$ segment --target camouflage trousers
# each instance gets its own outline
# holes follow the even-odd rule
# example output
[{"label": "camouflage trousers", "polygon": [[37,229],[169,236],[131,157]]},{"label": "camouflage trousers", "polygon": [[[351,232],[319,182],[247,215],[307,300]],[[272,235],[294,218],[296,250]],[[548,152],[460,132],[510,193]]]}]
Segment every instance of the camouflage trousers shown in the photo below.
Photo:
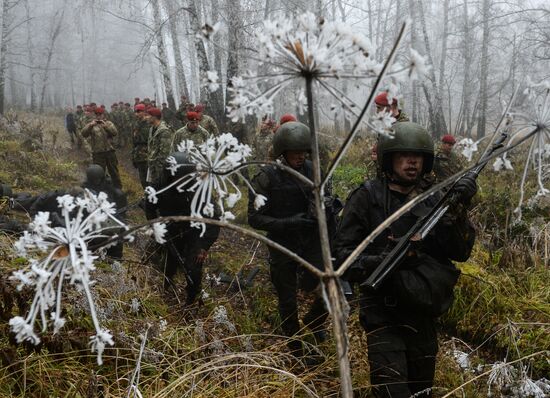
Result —
[{"label": "camouflage trousers", "polygon": [[100,165],[110,177],[114,186],[117,188],[122,188],[120,176],[118,168],[118,160],[115,151],[108,151],[104,152],[97,152],[92,154],[92,159],[93,163]]}]

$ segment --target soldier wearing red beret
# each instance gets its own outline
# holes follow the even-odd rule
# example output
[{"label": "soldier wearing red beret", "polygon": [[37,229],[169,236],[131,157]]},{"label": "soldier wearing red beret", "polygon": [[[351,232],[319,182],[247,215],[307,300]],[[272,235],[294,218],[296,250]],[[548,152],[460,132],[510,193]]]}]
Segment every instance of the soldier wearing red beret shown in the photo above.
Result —
[{"label": "soldier wearing red beret", "polygon": [[400,122],[409,121],[409,117],[401,110],[399,109],[398,100],[394,97],[390,105],[388,97],[388,93],[389,92],[385,91],[378,94],[375,98],[376,112],[387,112],[391,113],[391,116],[395,118],[396,122]]}]

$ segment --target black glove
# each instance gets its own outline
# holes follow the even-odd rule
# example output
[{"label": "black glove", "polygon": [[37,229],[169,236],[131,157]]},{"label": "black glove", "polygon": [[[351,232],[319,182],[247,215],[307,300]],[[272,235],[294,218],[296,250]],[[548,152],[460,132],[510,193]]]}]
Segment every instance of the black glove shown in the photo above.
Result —
[{"label": "black glove", "polygon": [[471,173],[467,173],[454,185],[453,190],[455,192],[459,195],[461,201],[465,204],[469,204],[471,200],[477,192],[477,187],[476,178],[475,174]]}]

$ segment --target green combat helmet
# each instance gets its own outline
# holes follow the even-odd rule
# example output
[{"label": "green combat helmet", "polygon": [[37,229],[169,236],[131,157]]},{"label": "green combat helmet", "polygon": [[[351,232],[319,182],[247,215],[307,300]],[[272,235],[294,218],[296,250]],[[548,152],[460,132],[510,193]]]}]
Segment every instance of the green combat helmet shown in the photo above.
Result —
[{"label": "green combat helmet", "polygon": [[310,131],[308,127],[302,123],[298,122],[288,122],[279,127],[279,128],[276,132],[273,139],[273,157],[276,159],[287,151],[311,151],[311,144]]},{"label": "green combat helmet", "polygon": [[103,168],[99,165],[97,164],[91,164],[86,170],[86,180],[89,185],[94,186],[99,186],[104,181],[105,177],[105,172]]},{"label": "green combat helmet", "polygon": [[424,127],[412,122],[398,122],[393,125],[394,136],[392,138],[384,136],[380,137],[377,148],[378,161],[380,162],[383,171],[392,171],[391,153],[400,152],[415,152],[424,154],[423,174],[430,173],[433,167],[434,159],[434,144],[430,135]]}]

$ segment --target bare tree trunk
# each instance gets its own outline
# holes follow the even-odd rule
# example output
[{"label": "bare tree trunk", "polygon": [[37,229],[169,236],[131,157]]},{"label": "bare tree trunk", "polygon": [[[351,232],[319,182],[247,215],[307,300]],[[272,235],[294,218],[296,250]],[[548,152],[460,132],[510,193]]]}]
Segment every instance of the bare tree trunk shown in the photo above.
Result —
[{"label": "bare tree trunk", "polygon": [[160,95],[159,88],[159,86],[157,82],[157,75],[155,71],[156,69],[154,66],[153,60],[153,56],[151,54],[148,58],[148,62],[150,69],[154,90],[154,94],[155,96]]},{"label": "bare tree trunk", "polygon": [[480,86],[480,93],[479,98],[480,104],[477,131],[477,139],[481,138],[485,136],[487,119],[486,121],[488,102],[488,89],[487,85],[489,61],[488,56],[489,34],[489,16],[491,3],[490,0],[483,0],[482,6],[483,26],[483,34],[481,54]]},{"label": "bare tree trunk", "polygon": [[178,27],[177,23],[180,13],[175,9],[173,0],[163,0],[165,9],[168,16],[168,21],[172,43],[175,62],[177,84],[182,95],[189,96],[189,91],[187,87],[182,55],[181,54],[178,31]]},{"label": "bare tree trunk", "polygon": [[[241,9],[240,0],[235,1],[231,0],[226,0],[226,8],[228,15],[228,50],[227,73],[227,81],[230,82],[232,78],[238,75],[239,71],[239,62],[240,54],[239,47],[241,42],[240,38],[241,32]],[[226,99],[230,94],[226,91]]]},{"label": "bare tree trunk", "polygon": [[[201,29],[197,5],[196,4],[196,0],[189,0],[189,6],[191,14],[190,23],[191,32],[194,39],[195,49],[198,61],[199,73],[199,82],[204,79],[206,72],[210,70],[205,46],[203,40],[195,35]],[[200,100],[209,102],[209,93],[206,85],[200,84]]]},{"label": "bare tree trunk", "polygon": [[463,133],[466,137],[470,137],[472,128],[469,117],[470,116],[470,112],[471,82],[470,81],[472,57],[471,46],[471,33],[469,24],[468,7],[468,0],[464,0],[463,15],[464,32],[463,36],[464,38],[463,47],[464,69],[464,77],[462,95],[462,116],[460,125],[457,127],[459,135]]},{"label": "bare tree trunk", "polygon": [[46,97],[46,92],[50,73],[50,67],[54,52],[55,52],[55,46],[57,39],[61,33],[61,29],[65,13],[65,8],[63,7],[62,9],[57,11],[52,21],[52,30],[50,38],[49,46],[47,51],[47,55],[46,62],[44,69],[44,73],[41,92],[39,106],[39,112],[42,113],[44,109],[44,105]]},{"label": "bare tree trunk", "polygon": [[[439,137],[444,134],[445,134],[447,129],[444,115],[442,107],[443,100],[441,91],[436,80],[434,69],[430,67],[429,78],[432,90],[431,94],[424,85],[424,90],[429,108],[431,129],[433,137]],[[426,53],[430,64],[434,65],[433,59],[431,51],[431,46],[428,35],[424,10],[423,0],[418,0],[418,5],[419,17],[422,28]],[[435,98],[435,104],[431,100],[432,92]]]},{"label": "bare tree trunk", "polygon": [[30,110],[35,112],[36,108],[36,72],[34,66],[34,47],[32,30],[31,19],[31,15],[30,11],[29,0],[25,0],[24,6],[25,6],[26,17],[27,41],[27,45],[29,69],[29,77],[30,105]]},{"label": "bare tree trunk", "polygon": [[168,105],[171,109],[175,109],[175,102],[173,93],[174,93],[169,66],[163,34],[162,24],[160,14],[159,0],[155,0],[150,2],[153,12],[153,18],[155,26],[156,38],[158,53],[158,57],[161,69],[161,73],[166,93],[166,97]]},{"label": "bare tree trunk", "polygon": [[[221,89],[220,89],[210,94],[210,103],[209,105],[210,111],[216,120],[223,121],[225,116],[224,95],[224,91]],[[221,80],[222,74],[222,57],[224,53],[219,46],[213,46],[213,63],[214,69],[218,74]],[[212,12],[212,23],[215,24],[218,22],[220,16],[219,9],[220,5],[218,0],[211,0]]]},{"label": "bare tree trunk", "polygon": [[[444,0],[443,5],[443,32],[441,54],[440,58],[439,77],[438,81],[439,83],[439,96],[442,100],[443,96],[443,83],[445,78],[445,74],[447,53],[447,45],[449,30],[449,6],[450,0]],[[449,119],[449,124],[451,121]]]},{"label": "bare tree trunk", "polygon": [[[416,22],[415,9],[414,0],[408,0],[409,13],[411,18],[411,27],[410,31],[411,37],[411,45],[413,48],[417,48],[417,41]],[[419,121],[419,104],[418,85],[416,81],[413,81],[411,89],[412,91],[412,112],[411,119],[414,123]]]},{"label": "bare tree trunk", "polygon": [[10,22],[9,24],[10,15],[9,17],[10,4],[10,0],[2,0],[2,26],[0,32],[1,35],[0,40],[0,114],[4,114],[5,92],[5,84],[7,65],[7,54],[8,42],[9,30]]}]

